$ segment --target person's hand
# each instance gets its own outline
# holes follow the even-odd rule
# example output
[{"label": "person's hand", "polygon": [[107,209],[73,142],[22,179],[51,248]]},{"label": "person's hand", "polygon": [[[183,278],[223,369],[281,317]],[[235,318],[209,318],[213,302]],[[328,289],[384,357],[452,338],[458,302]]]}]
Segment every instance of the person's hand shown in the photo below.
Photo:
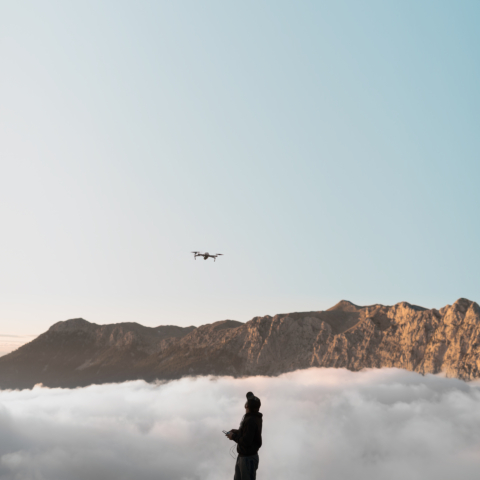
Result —
[{"label": "person's hand", "polygon": [[230,432],[226,435],[231,441],[233,438],[234,432]]}]

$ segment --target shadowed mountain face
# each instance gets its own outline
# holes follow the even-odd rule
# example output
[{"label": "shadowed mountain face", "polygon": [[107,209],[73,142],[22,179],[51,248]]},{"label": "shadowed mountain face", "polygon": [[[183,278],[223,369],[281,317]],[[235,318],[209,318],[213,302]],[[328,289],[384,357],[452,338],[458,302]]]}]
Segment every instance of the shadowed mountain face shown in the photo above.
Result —
[{"label": "shadowed mountain face", "polygon": [[0,388],[31,388],[38,382],[51,387],[76,387],[95,383],[118,382],[140,378],[148,381],[179,378],[186,375],[277,375],[285,372],[312,367],[343,367],[355,371],[368,367],[396,367],[423,373],[445,372],[447,376],[470,380],[480,377],[480,307],[476,303],[461,298],[451,306],[429,310],[402,302],[393,306],[375,305],[362,308],[344,300],[327,311],[284,314],[254,318],[246,323],[228,320],[198,327],[161,326],[156,328],[148,328],[135,323],[96,325],[79,318],[57,323],[34,340],[0,359]]}]

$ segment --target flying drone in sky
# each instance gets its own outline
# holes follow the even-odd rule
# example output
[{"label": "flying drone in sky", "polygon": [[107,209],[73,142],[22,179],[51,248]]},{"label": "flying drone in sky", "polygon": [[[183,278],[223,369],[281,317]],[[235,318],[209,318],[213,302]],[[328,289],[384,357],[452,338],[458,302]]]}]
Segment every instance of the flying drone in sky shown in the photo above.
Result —
[{"label": "flying drone in sky", "polygon": [[203,257],[206,261],[209,257],[214,259],[214,262],[218,256],[222,255],[224,254],[219,253],[212,255],[207,252],[206,253],[202,253],[195,251],[192,252],[194,254],[194,258],[196,261],[197,256]]}]

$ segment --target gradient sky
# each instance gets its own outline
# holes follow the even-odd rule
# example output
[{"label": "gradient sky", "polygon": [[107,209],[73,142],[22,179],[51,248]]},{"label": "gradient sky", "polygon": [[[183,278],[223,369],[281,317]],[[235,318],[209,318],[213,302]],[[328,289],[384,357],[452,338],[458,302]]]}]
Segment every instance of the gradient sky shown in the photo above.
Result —
[{"label": "gradient sky", "polygon": [[[344,298],[360,304],[408,302],[439,308],[463,296],[478,302],[480,282],[479,170],[480,164],[480,1],[245,1],[41,1],[0,1],[0,334],[39,334],[55,322],[79,316],[96,323],[135,321],[150,326],[162,324],[197,325],[227,318],[245,321],[256,315],[325,309]],[[225,254],[217,262],[192,259],[192,249]]]}]

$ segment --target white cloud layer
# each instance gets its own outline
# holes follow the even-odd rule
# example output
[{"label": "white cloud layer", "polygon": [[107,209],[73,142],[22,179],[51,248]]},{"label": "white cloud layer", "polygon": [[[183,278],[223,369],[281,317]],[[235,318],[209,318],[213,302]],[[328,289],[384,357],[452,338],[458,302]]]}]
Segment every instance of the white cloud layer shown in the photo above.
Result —
[{"label": "white cloud layer", "polygon": [[31,391],[0,391],[0,479],[71,480],[159,480],[218,480],[233,477],[234,461],[228,453],[232,443],[222,435],[221,430],[237,427],[242,415],[246,391],[251,390],[261,398],[264,417],[264,445],[260,451],[259,480],[306,479],[324,478],[331,480],[357,479],[380,480],[477,479],[480,466],[480,389],[478,385],[434,376],[423,377],[414,373],[393,369],[371,370],[357,373],[335,369],[311,369],[283,375],[277,378],[255,377],[245,379],[209,378],[188,379],[155,385],[140,381],[89,387],[75,390],[36,388]]}]

